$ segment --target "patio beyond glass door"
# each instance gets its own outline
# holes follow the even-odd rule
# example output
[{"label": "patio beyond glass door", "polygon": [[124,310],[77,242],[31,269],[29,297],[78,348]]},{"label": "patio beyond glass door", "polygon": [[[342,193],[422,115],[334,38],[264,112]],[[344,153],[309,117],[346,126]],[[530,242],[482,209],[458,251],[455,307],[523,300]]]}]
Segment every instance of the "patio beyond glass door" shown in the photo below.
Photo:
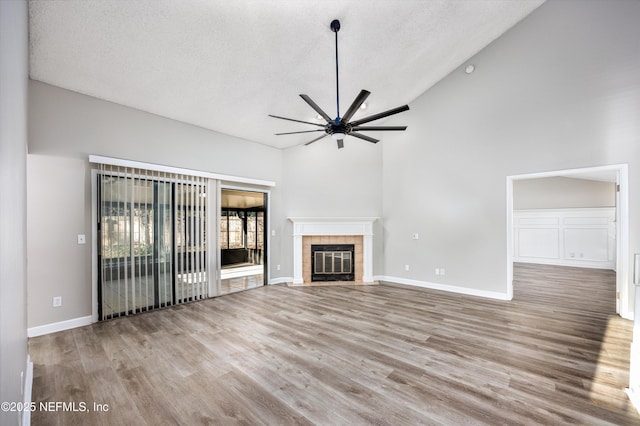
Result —
[{"label": "patio beyond glass door", "polygon": [[98,285],[99,319],[103,320],[208,297],[208,284],[206,246],[206,183],[203,179],[185,180],[175,175],[150,175],[138,170],[114,168],[102,171],[98,178]]},{"label": "patio beyond glass door", "polygon": [[220,235],[219,243],[221,260],[221,280],[220,293],[225,294],[256,287],[264,285],[266,280],[266,247],[265,243],[266,221],[266,193],[259,192],[222,189],[221,194]]}]

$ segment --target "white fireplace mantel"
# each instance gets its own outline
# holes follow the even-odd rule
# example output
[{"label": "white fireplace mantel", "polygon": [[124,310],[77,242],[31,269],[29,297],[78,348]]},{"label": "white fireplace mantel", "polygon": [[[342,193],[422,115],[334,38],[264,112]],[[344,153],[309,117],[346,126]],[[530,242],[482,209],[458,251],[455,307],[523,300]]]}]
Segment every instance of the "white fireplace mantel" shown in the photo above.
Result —
[{"label": "white fireplace mantel", "polygon": [[293,224],[293,284],[303,284],[303,277],[302,240],[303,236],[363,236],[363,282],[373,282],[372,253],[373,223],[379,218],[373,217],[290,217],[289,219]]}]

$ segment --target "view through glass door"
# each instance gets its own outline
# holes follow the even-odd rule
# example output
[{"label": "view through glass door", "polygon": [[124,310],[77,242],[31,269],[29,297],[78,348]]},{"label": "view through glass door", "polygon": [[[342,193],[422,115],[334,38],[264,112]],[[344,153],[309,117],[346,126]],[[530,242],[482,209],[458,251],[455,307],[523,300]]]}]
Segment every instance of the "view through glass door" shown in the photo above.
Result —
[{"label": "view through glass door", "polygon": [[156,175],[138,170],[122,168],[108,168],[103,166],[98,181],[98,315],[101,320],[132,314],[207,297],[209,284],[207,271],[206,240],[207,185],[205,179],[168,174]]},{"label": "view through glass door", "polygon": [[266,270],[266,194],[261,192],[221,189],[220,239],[221,277],[220,295],[264,285],[267,277]]}]

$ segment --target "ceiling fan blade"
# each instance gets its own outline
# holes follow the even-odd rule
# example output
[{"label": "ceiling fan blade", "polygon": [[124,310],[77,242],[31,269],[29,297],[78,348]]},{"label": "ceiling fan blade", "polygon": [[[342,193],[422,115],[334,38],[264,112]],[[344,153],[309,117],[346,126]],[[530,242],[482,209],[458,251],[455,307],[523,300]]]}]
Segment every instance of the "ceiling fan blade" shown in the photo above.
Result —
[{"label": "ceiling fan blade", "polygon": [[308,104],[321,116],[328,122],[332,122],[333,121],[330,116],[327,115],[310,97],[304,94],[300,94],[300,97]]},{"label": "ceiling fan blade", "polygon": [[352,127],[352,131],[402,131],[406,130],[407,126],[354,126],[356,127]]},{"label": "ceiling fan blade", "polygon": [[306,143],[305,142],[305,146],[308,145],[309,145],[327,136],[326,132],[325,134]]},{"label": "ceiling fan blade", "polygon": [[370,94],[370,92],[366,90],[361,90],[361,91],[342,118],[343,123],[344,121],[346,124],[357,111]]},{"label": "ceiling fan blade", "polygon": [[325,127],[325,125],[323,124],[316,123],[310,122],[294,119],[278,116],[269,114],[268,116],[275,118],[301,123],[308,124],[321,127]]},{"label": "ceiling fan blade", "polygon": [[306,133],[315,132],[324,131],[324,129],[317,129],[315,130],[299,131],[291,132],[277,133],[274,135],[286,135],[295,134]]},{"label": "ceiling fan blade", "polygon": [[377,139],[372,138],[368,136],[356,133],[354,132],[350,132],[349,135],[372,143],[376,143],[380,141]]},{"label": "ceiling fan blade", "polygon": [[352,126],[356,127],[362,124],[379,119],[392,115],[409,110],[409,105],[403,105],[405,106],[398,107],[387,111],[372,115],[350,123]]},{"label": "ceiling fan blade", "polygon": [[344,140],[342,139],[338,139],[337,142],[338,149],[340,149],[344,148]]}]

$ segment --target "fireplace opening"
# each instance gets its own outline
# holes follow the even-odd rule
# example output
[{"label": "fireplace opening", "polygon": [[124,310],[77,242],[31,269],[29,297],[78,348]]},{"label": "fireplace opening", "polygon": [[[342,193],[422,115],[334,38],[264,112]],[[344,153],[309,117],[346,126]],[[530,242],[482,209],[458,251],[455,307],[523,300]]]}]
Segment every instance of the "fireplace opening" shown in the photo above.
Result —
[{"label": "fireplace opening", "polygon": [[311,251],[312,270],[311,281],[355,281],[354,266],[354,244],[324,245],[315,245],[311,244]]}]

